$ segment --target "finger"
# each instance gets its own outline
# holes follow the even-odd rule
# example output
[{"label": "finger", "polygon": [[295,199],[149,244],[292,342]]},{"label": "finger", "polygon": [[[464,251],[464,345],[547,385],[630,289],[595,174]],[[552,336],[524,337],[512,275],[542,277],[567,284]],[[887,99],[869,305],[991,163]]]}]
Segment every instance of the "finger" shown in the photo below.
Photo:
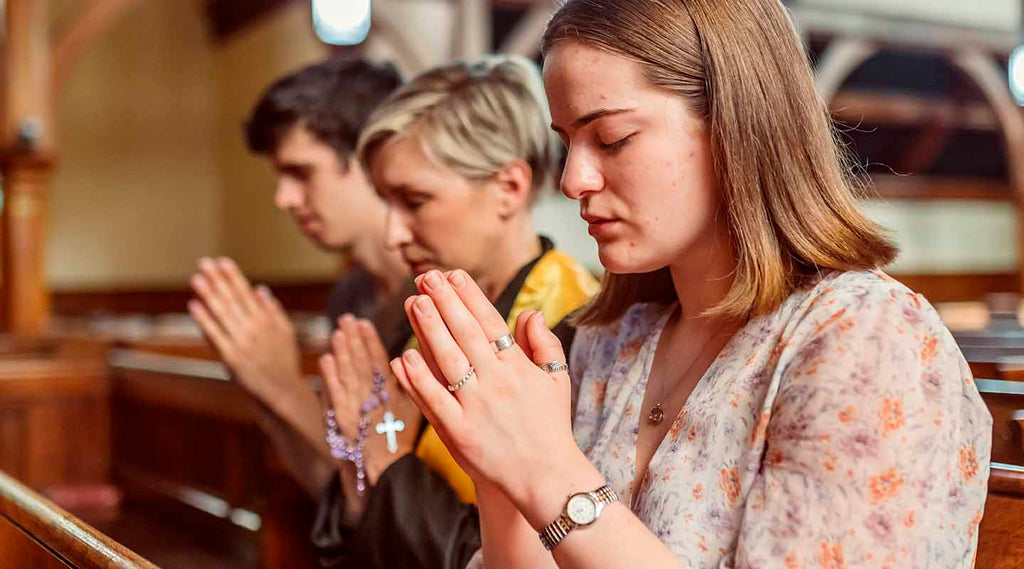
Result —
[{"label": "finger", "polygon": [[[440,381],[445,381],[444,376],[439,367],[428,345],[422,342],[418,342],[419,344],[418,348],[432,374]],[[413,303],[417,297],[415,295],[406,299],[404,306],[406,314],[413,329],[414,334],[418,340],[424,337],[413,308]]]},{"label": "finger", "polygon": [[346,314],[339,319],[340,330],[343,332],[344,337],[353,369],[357,375],[353,379],[356,381],[362,381],[372,375],[372,366],[369,354],[366,348],[360,328],[355,318],[350,314]]},{"label": "finger", "polygon": [[534,360],[533,348],[530,344],[530,340],[526,332],[527,324],[530,318],[536,311],[526,310],[519,314],[516,320],[515,331],[515,336],[517,344],[526,356],[532,361]]},{"label": "finger", "polygon": [[339,329],[332,334],[331,342],[334,359],[336,363],[337,377],[337,382],[342,392],[338,394],[347,397],[352,397],[356,396],[357,390],[354,384],[354,379],[357,375],[348,347],[348,342],[343,331]]},{"label": "finger", "polygon": [[[419,336],[421,346],[425,345],[429,347],[444,378],[450,386],[459,383],[466,375],[470,369],[470,362],[447,328],[433,301],[429,296],[421,295],[413,303],[413,311],[423,335]],[[476,382],[471,379],[461,389],[476,388]],[[417,352],[416,359],[423,361],[422,356]],[[423,367],[424,371],[428,369],[424,361]]]},{"label": "finger", "polygon": [[485,335],[482,327],[449,282],[440,271],[432,270],[425,273],[422,283],[452,337],[472,364],[479,369],[486,369],[498,362],[490,345],[490,339]]},{"label": "finger", "polygon": [[391,360],[389,364],[392,374],[397,380],[400,387],[408,396],[426,417],[429,422],[434,418],[431,410],[425,409],[425,405],[416,392],[411,384],[405,371],[404,365],[402,362],[402,357],[398,357]]},{"label": "finger", "polygon": [[209,258],[205,257],[200,260],[199,265],[201,273],[206,280],[211,295],[219,299],[219,302],[228,310],[232,311],[239,317],[246,314],[234,292],[230,287],[226,279],[222,274],[215,261]]},{"label": "finger", "polygon": [[222,328],[229,336],[233,335],[231,331],[239,330],[241,325],[237,311],[233,309],[225,302],[223,297],[216,291],[210,279],[204,274],[194,274],[190,281],[192,288],[203,302],[211,316],[217,320]]},{"label": "finger", "polygon": [[322,378],[326,388],[322,390],[325,403],[329,408],[334,408],[334,402],[340,399],[340,390],[337,367],[337,361],[331,354],[327,353],[320,356],[318,362]]},{"label": "finger", "polygon": [[190,314],[213,344],[214,346],[223,356],[230,347],[231,343],[228,336],[219,323],[210,313],[201,301],[193,299],[187,303],[187,307]]},{"label": "finger", "polygon": [[370,321],[363,319],[358,319],[357,326],[365,348],[373,367],[382,373],[386,372],[388,357],[386,349],[375,327]]},{"label": "finger", "polygon": [[456,399],[442,386],[433,377],[418,351],[414,350],[406,350],[401,359],[407,381],[421,405],[421,409],[434,426],[448,430],[457,425],[463,416],[462,408]]},{"label": "finger", "polygon": [[507,323],[473,279],[464,270],[454,270],[447,275],[447,279],[452,288],[481,328],[489,343],[509,334],[509,328]]},{"label": "finger", "polygon": [[[533,362],[538,365],[555,362],[562,363],[566,362],[564,351],[559,340],[548,328],[542,313],[534,312],[526,324],[526,332],[529,344],[533,349]],[[556,380],[568,382],[569,376],[567,371],[560,371],[551,374]]]},{"label": "finger", "polygon": [[222,257],[215,262],[217,268],[224,281],[225,287],[236,300],[243,313],[250,314],[254,312],[259,308],[259,304],[256,299],[251,285],[234,262],[230,258]]},{"label": "finger", "polygon": [[269,287],[263,284],[259,284],[255,288],[256,293],[255,296],[257,304],[260,310],[271,315],[276,319],[283,322],[288,322],[288,316],[279,300],[273,294]]}]

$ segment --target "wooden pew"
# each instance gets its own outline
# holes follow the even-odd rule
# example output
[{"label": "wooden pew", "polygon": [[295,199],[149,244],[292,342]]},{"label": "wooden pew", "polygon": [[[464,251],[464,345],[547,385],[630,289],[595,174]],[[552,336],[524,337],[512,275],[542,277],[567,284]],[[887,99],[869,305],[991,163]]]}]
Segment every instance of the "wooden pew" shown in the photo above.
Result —
[{"label": "wooden pew", "polygon": [[200,522],[212,531],[221,532],[238,543],[239,556],[258,558],[262,567],[305,567],[315,565],[309,535],[315,511],[312,502],[289,476],[262,431],[250,396],[228,377],[227,371],[205,344],[193,339],[123,342],[110,353],[113,387],[112,397],[114,456],[114,479],[126,492],[127,502],[141,503],[146,507],[203,510]]},{"label": "wooden pew", "polygon": [[1001,379],[997,380],[978,378],[976,384],[993,417],[992,460],[989,483],[989,494],[986,502],[985,513],[980,525],[978,548],[975,567],[979,569],[1015,569],[1024,566],[1024,501],[1024,382]]},{"label": "wooden pew", "polygon": [[0,471],[0,566],[46,569],[65,569],[69,567],[84,569],[154,569],[157,567],[91,527]]},{"label": "wooden pew", "polygon": [[98,342],[0,338],[7,349],[0,350],[0,468],[35,489],[81,484],[103,484],[109,479],[110,461],[109,403],[110,379],[104,359],[105,345]]}]

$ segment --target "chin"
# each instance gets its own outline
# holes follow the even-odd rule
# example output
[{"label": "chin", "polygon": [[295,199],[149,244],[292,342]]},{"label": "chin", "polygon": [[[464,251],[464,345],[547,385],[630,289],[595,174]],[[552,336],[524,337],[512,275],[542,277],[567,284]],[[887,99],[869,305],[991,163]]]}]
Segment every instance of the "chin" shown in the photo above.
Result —
[{"label": "chin", "polygon": [[639,254],[641,248],[621,246],[615,243],[604,245],[599,245],[599,260],[607,272],[617,274],[631,274],[648,273],[664,268],[668,264]]}]

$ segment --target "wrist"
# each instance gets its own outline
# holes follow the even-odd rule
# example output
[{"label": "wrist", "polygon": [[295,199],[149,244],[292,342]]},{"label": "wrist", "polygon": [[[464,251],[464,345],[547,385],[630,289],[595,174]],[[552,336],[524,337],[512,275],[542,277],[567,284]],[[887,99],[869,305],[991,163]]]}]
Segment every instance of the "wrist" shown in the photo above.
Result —
[{"label": "wrist", "polygon": [[565,458],[540,469],[524,480],[523,486],[509,496],[527,521],[535,530],[539,531],[552,522],[561,514],[569,497],[574,493],[591,491],[605,484],[605,479],[581,452],[574,448],[574,452],[561,455]]}]

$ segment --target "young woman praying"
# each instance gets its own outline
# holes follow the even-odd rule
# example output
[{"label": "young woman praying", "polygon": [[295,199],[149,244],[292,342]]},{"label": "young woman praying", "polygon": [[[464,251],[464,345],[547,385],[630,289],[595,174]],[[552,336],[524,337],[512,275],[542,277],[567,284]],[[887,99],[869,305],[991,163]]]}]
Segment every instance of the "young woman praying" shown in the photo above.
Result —
[{"label": "young woman praying", "polygon": [[955,341],[926,300],[879,271],[897,255],[882,229],[859,212],[825,105],[816,92],[808,59],[779,0],[567,0],[552,18],[544,39],[544,79],[555,130],[569,149],[560,189],[579,203],[608,273],[599,296],[584,310],[569,362],[540,314],[524,313],[516,324],[517,346],[496,354],[487,344],[505,323],[467,274],[431,272],[418,281],[421,294],[406,305],[422,347],[392,361],[392,369],[476,484],[484,541],[480,558],[489,567],[971,567],[986,495],[992,422]]}]

